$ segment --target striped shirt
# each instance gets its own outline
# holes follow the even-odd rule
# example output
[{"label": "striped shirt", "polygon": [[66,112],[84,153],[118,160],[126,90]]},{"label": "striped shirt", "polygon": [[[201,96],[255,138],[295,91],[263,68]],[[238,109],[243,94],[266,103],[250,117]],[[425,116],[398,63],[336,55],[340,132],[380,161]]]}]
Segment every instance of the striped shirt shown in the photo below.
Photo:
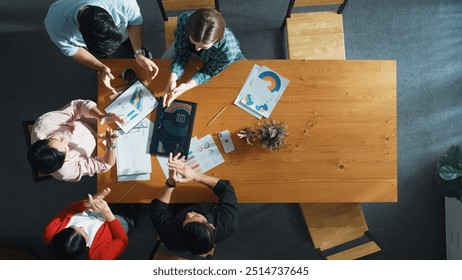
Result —
[{"label": "striped shirt", "polygon": [[178,23],[174,33],[175,35],[175,53],[171,67],[171,71],[177,75],[179,80],[183,74],[185,66],[188,62],[193,52],[199,56],[204,62],[203,66],[193,75],[192,79],[199,85],[208,81],[214,76],[218,74],[226,68],[230,64],[234,62],[245,58],[240,49],[240,44],[231,31],[227,28],[225,28],[224,36],[222,40],[214,44],[208,49],[195,52],[194,46],[190,41],[186,28],[188,20],[193,12],[185,12],[178,17]]}]

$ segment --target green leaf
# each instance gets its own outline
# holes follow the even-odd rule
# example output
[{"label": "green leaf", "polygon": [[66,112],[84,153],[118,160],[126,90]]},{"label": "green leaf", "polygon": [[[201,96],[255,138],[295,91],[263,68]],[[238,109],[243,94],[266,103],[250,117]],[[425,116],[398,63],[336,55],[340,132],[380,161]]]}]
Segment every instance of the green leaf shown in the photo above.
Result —
[{"label": "green leaf", "polygon": [[445,166],[442,166],[439,172],[440,177],[444,180],[448,181],[457,179],[457,178],[462,176],[462,170],[460,170],[448,165],[443,165]]}]

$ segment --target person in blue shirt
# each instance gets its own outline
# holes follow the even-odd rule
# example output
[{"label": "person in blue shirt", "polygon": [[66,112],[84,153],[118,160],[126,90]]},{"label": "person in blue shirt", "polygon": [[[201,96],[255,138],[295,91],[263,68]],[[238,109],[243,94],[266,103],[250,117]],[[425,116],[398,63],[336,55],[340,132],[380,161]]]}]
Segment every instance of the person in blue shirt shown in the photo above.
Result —
[{"label": "person in blue shirt", "polygon": [[154,79],[159,71],[158,67],[151,59],[142,43],[142,27],[143,19],[136,0],[59,0],[50,6],[48,13],[44,21],[45,26],[50,38],[64,55],[86,66],[98,71],[104,84],[112,93],[116,93],[110,82],[114,77],[110,70],[99,58],[104,58],[111,54],[125,41],[134,51],[134,55],[138,64],[148,72],[148,78]]}]

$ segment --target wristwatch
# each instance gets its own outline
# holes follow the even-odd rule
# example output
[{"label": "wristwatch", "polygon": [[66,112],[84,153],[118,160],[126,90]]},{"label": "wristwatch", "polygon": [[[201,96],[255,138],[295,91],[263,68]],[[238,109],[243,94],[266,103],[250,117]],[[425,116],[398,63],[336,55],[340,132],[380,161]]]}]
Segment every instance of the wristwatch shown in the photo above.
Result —
[{"label": "wristwatch", "polygon": [[111,151],[115,150],[116,146],[117,145],[112,145],[106,148],[110,151]]},{"label": "wristwatch", "polygon": [[169,179],[167,179],[165,183],[168,188],[175,188],[176,186],[176,181],[174,184],[170,184],[169,181]]},{"label": "wristwatch", "polygon": [[145,51],[142,49],[137,49],[139,50],[135,50],[134,53],[134,55],[135,59],[138,54],[142,54],[145,55]]}]

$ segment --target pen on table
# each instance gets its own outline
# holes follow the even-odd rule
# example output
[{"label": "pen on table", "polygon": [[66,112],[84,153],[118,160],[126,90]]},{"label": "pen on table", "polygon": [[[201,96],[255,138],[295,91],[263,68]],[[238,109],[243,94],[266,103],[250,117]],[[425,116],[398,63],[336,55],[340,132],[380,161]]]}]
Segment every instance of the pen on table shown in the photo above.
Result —
[{"label": "pen on table", "polygon": [[226,108],[226,106],[224,106],[212,119],[212,121],[211,119],[207,125],[208,126],[223,112]]}]

